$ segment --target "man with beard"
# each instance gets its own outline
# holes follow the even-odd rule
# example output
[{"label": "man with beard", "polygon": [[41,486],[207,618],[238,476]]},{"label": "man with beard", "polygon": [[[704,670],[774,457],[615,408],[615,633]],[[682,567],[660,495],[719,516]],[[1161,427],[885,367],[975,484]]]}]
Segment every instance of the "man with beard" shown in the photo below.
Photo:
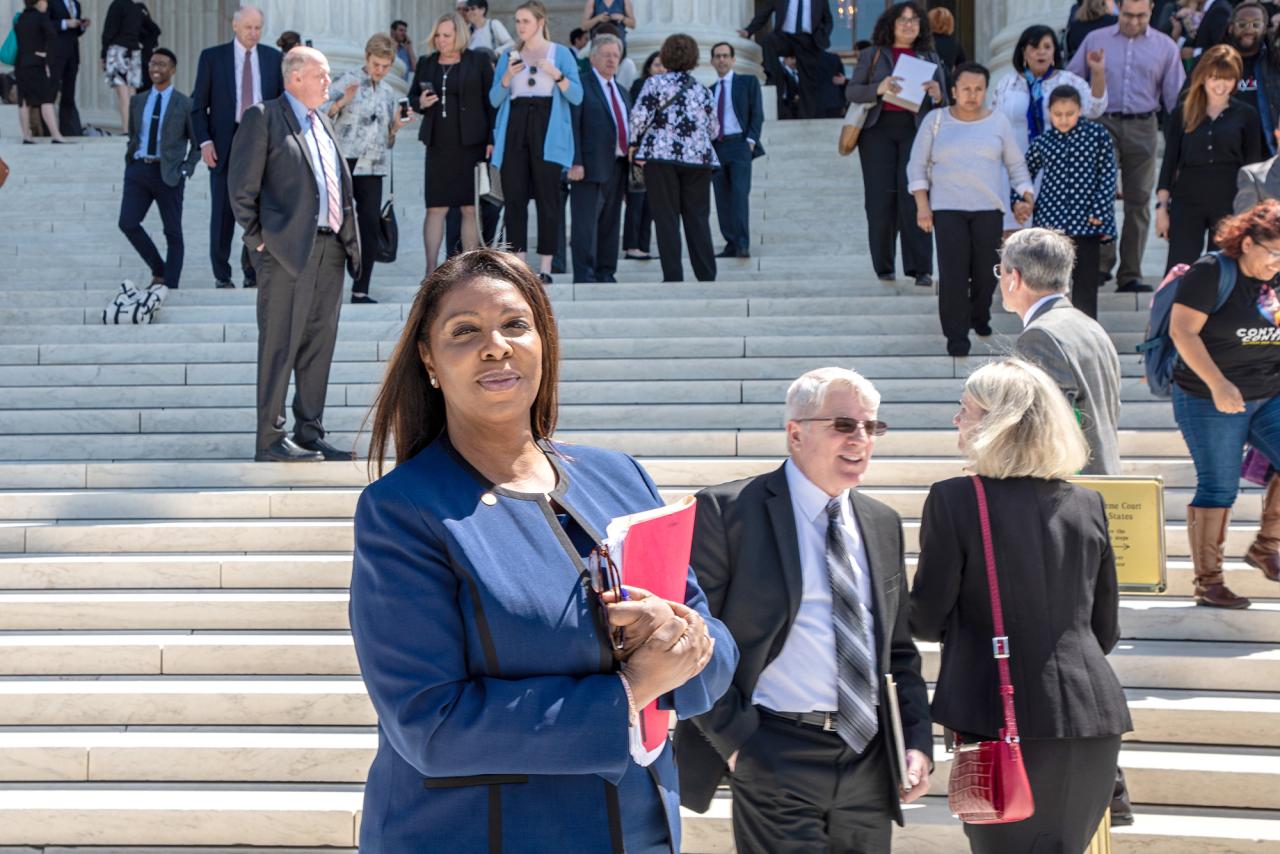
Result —
[{"label": "man with beard", "polygon": [[1235,7],[1227,32],[1226,41],[1239,52],[1243,60],[1243,74],[1233,98],[1256,109],[1259,115],[1264,147],[1271,155],[1276,154],[1276,144],[1272,130],[1280,116],[1280,68],[1266,38],[1268,17],[1262,3],[1248,0]]}]

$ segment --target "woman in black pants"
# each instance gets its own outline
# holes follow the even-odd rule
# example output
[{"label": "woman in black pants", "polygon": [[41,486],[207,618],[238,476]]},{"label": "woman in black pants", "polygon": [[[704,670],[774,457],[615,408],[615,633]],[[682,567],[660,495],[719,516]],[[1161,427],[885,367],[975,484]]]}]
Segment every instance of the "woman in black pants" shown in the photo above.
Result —
[{"label": "woman in black pants", "polygon": [[19,122],[24,144],[33,144],[28,107],[39,107],[43,123],[56,143],[65,142],[60,133],[54,104],[57,88],[50,78],[48,69],[49,55],[55,44],[55,30],[47,12],[48,0],[24,0],[24,10],[13,25],[18,47],[18,55],[15,68],[19,101]]},{"label": "woman in black pants", "polygon": [[[932,250],[930,237],[918,227],[915,203],[907,188],[906,168],[917,126],[929,109],[945,105],[945,75],[940,57],[934,52],[932,36],[920,6],[914,2],[900,2],[887,9],[876,21],[871,46],[861,50],[857,66],[845,89],[850,103],[874,104],[867,116],[858,145],[864,188],[865,206],[872,263],[879,280],[889,282],[895,280],[894,239],[899,236],[904,273],[919,286],[932,287]],[[926,83],[921,108],[914,113],[882,100],[887,93],[901,93],[901,87],[892,72],[900,54],[912,55],[938,65],[934,79]],[[904,93],[904,97],[919,100],[921,93]]]},{"label": "woman in black pants", "polygon": [[[648,201],[648,194],[642,190],[636,192],[628,191],[622,237],[622,247],[625,257],[635,260],[651,260],[650,247],[650,240],[652,228],[652,217]],[[650,77],[665,73],[666,69],[662,65],[659,52],[655,51],[646,59],[641,75],[631,86],[630,97],[633,104],[637,102],[644,85]]]},{"label": "woman in black pants", "polygon": [[1218,45],[1204,52],[1193,71],[1185,95],[1165,124],[1166,147],[1158,179],[1155,228],[1157,235],[1170,241],[1166,270],[1180,263],[1191,264],[1203,254],[1207,235],[1210,250],[1217,248],[1212,231],[1220,219],[1232,214],[1238,168],[1265,159],[1258,114],[1252,106],[1232,98],[1242,74],[1243,61],[1238,52],[1228,45]]},{"label": "woman in black pants", "polygon": [[630,118],[633,161],[642,165],[656,234],[664,282],[683,281],[681,222],[688,242],[691,267],[698,281],[714,281],[717,273],[710,226],[711,172],[720,165],[711,142],[720,131],[710,90],[696,81],[690,72],[698,65],[699,46],[691,36],[677,33],[665,39],[659,55],[666,73],[648,79],[633,107]]}]

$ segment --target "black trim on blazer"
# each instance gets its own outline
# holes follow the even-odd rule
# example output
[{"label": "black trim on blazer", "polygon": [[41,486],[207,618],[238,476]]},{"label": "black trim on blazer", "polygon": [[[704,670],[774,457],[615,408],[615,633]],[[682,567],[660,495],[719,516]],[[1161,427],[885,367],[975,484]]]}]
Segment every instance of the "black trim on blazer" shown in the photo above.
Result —
[{"label": "black trim on blazer", "polygon": [[607,818],[612,846],[612,854],[625,854],[625,849],[622,828],[619,797],[617,787],[613,784],[604,780]]},{"label": "black trim on blazer", "polygon": [[528,782],[528,775],[510,774],[495,774],[489,775],[454,776],[450,777],[424,778],[422,786],[426,789],[446,789],[488,785],[493,786],[504,784],[523,784]]},{"label": "black trim on blazer", "polygon": [[474,578],[467,572],[449,554],[449,564],[454,573],[465,584],[475,612],[476,626],[485,659],[487,675],[498,678],[501,674],[496,648],[484,609],[477,584]]},{"label": "black trim on blazer", "polygon": [[488,787],[488,837],[490,854],[501,854],[503,841],[502,824],[502,806],[500,786],[495,784]]},{"label": "black trim on blazer", "polygon": [[[657,774],[656,763],[652,763],[645,769],[648,773],[653,783],[669,829],[671,825],[671,818],[668,806],[666,800],[663,796],[663,791],[661,781]],[[668,848],[672,854],[680,854],[675,850],[674,841],[668,833]]]}]

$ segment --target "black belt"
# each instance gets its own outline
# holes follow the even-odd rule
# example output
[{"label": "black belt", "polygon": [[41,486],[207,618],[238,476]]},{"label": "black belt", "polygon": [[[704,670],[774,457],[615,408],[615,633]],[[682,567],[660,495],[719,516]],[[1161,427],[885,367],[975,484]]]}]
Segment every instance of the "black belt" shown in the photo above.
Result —
[{"label": "black belt", "polygon": [[837,712],[816,712],[792,713],[776,712],[759,706],[759,714],[788,722],[793,724],[814,727],[827,732],[836,732]]},{"label": "black belt", "polygon": [[325,226],[321,226],[317,228],[317,233],[321,235],[333,235],[336,233],[331,227]]},{"label": "black belt", "polygon": [[135,157],[135,161],[150,165],[152,165],[161,163],[161,157]]},{"label": "black belt", "polygon": [[743,132],[739,132],[733,134],[723,135],[717,138],[714,142],[724,142],[744,138],[746,134]]},{"label": "black belt", "polygon": [[1155,115],[1155,111],[1147,111],[1149,112],[1137,113],[1109,112],[1104,114],[1107,117],[1120,120],[1147,120]]}]

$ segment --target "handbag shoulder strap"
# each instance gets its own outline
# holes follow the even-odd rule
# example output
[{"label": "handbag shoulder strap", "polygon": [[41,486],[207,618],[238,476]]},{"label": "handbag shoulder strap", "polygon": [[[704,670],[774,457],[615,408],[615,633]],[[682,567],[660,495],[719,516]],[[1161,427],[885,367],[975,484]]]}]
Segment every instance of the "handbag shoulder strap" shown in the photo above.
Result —
[{"label": "handbag shoulder strap", "polygon": [[693,76],[687,76],[686,79],[676,91],[663,101],[659,105],[654,111],[653,116],[642,131],[636,137],[638,141],[642,141],[644,137],[649,131],[654,119],[668,107],[685,92],[691,89],[695,82]]},{"label": "handbag shoulder strap", "polygon": [[979,475],[972,475],[971,479],[977,500],[993,623],[995,635],[992,640],[993,656],[996,660],[1000,683],[1000,689],[1005,725],[1000,735],[1002,740],[1017,742],[1019,738],[1014,705],[1014,688],[1012,684],[1009,665],[1010,647],[1004,624],[989,514],[984,485]]}]

